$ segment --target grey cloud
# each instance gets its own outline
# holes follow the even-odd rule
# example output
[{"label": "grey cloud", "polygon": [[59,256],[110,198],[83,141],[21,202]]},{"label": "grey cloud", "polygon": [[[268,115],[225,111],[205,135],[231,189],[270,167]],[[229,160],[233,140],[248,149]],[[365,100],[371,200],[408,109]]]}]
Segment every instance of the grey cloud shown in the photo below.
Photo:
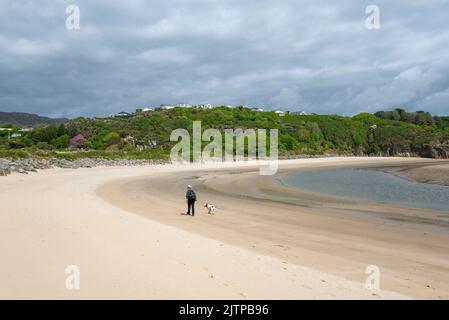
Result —
[{"label": "grey cloud", "polygon": [[[354,0],[338,3],[334,1],[220,1],[150,1],[60,0],[26,1],[0,0],[0,110],[33,112],[53,116],[103,115],[144,106],[181,102],[223,104],[243,104],[324,113],[352,114],[397,106],[426,110],[440,114],[449,113],[449,30],[446,26],[449,15],[449,3],[445,0],[400,2],[396,1],[377,1],[381,11],[381,30],[368,32],[364,27],[366,2]],[[81,12],[81,30],[71,32],[65,28],[65,7],[70,4],[79,5]]]}]

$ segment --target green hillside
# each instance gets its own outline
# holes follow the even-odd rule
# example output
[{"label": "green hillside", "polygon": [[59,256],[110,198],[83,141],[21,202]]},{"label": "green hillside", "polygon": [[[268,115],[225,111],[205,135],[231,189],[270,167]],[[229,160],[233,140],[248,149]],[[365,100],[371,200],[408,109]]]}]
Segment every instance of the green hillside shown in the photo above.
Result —
[{"label": "green hillside", "polygon": [[[0,155],[39,156],[55,156],[68,158],[89,156],[98,157],[166,158],[174,144],[168,140],[173,129],[184,128],[191,132],[193,120],[201,120],[202,129],[215,128],[222,131],[229,128],[279,129],[279,155],[285,156],[335,154],[378,155],[399,155],[408,153],[426,157],[447,157],[445,146],[449,143],[449,129],[447,117],[432,117],[433,121],[414,123],[400,119],[393,120],[383,114],[360,114],[353,117],[346,117],[335,115],[290,115],[280,116],[272,112],[259,112],[243,107],[233,108],[220,107],[207,110],[191,108],[177,108],[170,110],[157,109],[149,113],[138,112],[127,118],[110,117],[106,118],[78,118],[61,125],[53,125],[37,128],[13,139],[8,138],[6,131],[0,131]],[[80,134],[85,138],[76,150],[71,146],[72,151],[68,151],[70,138]]]}]

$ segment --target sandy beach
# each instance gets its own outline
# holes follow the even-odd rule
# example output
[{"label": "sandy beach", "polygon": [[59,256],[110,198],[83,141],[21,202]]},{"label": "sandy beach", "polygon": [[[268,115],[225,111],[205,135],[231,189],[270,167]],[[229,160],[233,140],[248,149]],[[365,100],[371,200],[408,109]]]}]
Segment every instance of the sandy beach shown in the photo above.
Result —
[{"label": "sandy beach", "polygon": [[[78,169],[52,169],[25,176],[16,174],[0,178],[0,251],[2,256],[0,267],[0,298],[48,298],[227,299],[401,299],[416,298],[449,299],[449,241],[448,223],[449,213],[357,201],[350,201],[306,192],[281,185],[274,177],[259,177],[257,168],[247,165],[237,166],[233,165],[181,166],[164,165],[143,167]],[[293,170],[325,167],[397,165],[430,162],[422,159],[331,158],[281,161],[280,174]],[[185,216],[184,192],[187,184],[194,185],[199,198],[196,217]],[[380,290],[365,289],[366,267],[374,264],[380,268]],[[65,268],[70,265],[80,266],[80,290],[67,290]],[[201,202],[212,202],[218,206],[217,214],[208,216]]]}]

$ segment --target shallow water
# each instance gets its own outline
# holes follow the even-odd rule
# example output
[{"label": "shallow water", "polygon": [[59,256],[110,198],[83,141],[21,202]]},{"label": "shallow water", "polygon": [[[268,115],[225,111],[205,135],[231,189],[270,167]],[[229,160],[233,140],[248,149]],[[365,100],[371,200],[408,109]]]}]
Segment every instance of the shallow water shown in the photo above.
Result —
[{"label": "shallow water", "polygon": [[296,172],[283,179],[283,182],[289,185],[298,187],[304,190],[321,193],[350,198],[356,198],[378,202],[404,205],[419,208],[427,208],[439,210],[449,211],[449,187],[437,185],[412,182],[381,171],[366,169],[326,169],[324,170]]}]

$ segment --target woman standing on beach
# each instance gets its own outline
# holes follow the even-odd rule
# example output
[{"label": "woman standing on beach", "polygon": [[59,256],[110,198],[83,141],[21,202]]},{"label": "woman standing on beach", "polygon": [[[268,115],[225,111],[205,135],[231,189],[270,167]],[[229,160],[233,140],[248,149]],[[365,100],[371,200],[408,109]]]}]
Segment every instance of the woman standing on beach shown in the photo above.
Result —
[{"label": "woman standing on beach", "polygon": [[196,195],[191,185],[188,185],[187,188],[186,197],[188,206],[188,210],[187,215],[190,215],[191,208],[192,210],[192,215],[193,217],[195,213],[195,209],[194,207],[196,199]]}]

